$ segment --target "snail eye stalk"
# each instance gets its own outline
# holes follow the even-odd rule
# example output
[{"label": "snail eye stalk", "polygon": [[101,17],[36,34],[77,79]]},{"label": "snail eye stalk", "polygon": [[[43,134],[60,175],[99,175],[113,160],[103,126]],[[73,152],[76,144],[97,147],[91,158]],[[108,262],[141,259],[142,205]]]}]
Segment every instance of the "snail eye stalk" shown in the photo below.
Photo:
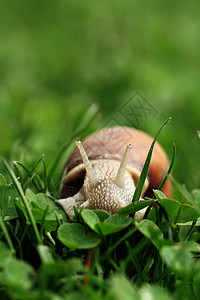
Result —
[{"label": "snail eye stalk", "polygon": [[85,167],[87,174],[92,188],[94,186],[98,183],[98,179],[92,167],[87,155],[81,142],[82,141],[76,141],[76,145],[78,148],[83,161],[83,163]]},{"label": "snail eye stalk", "polygon": [[128,155],[131,149],[132,149],[132,145],[130,144],[127,145],[127,146],[121,162],[118,172],[114,180],[114,181],[120,188],[124,188],[125,186],[124,187],[125,179],[124,181],[125,177],[126,165],[127,165]]}]

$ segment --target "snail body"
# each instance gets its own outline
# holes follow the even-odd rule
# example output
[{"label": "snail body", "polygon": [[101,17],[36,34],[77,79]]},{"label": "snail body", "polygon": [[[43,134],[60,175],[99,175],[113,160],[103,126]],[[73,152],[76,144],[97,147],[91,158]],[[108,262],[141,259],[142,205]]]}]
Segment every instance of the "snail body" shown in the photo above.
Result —
[{"label": "snail body", "polygon": [[[74,205],[78,210],[82,208],[107,210],[111,215],[115,213],[121,208],[131,204],[134,192],[153,138],[139,130],[133,128],[116,126],[116,127],[105,128],[92,134],[81,142],[76,142],[77,147],[73,152],[67,161],[66,166],[67,170],[61,195],[59,202],[67,214],[71,219],[74,215]],[[141,197],[151,197],[153,194],[152,189],[158,188],[164,177],[168,169],[169,165],[168,159],[166,154],[160,145],[156,142],[153,152],[148,173],[143,189]],[[170,180],[167,180],[162,190],[168,198],[171,196],[172,188]]]}]

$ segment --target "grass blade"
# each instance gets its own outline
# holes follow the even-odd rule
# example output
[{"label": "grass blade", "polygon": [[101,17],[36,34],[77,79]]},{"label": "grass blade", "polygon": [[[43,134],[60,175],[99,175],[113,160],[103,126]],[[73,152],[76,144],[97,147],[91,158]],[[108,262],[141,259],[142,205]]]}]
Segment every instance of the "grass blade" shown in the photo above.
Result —
[{"label": "grass blade", "polygon": [[118,240],[113,245],[107,249],[100,259],[101,259],[101,263],[107,258],[111,255],[111,254],[116,248],[117,247],[121,244],[132,235],[137,231],[137,229],[135,226],[134,228],[130,230],[122,237]]},{"label": "grass blade", "polygon": [[46,164],[44,159],[42,159],[43,167],[43,178],[44,188],[46,192],[48,190],[47,185],[47,171]]},{"label": "grass blade", "polygon": [[[27,177],[31,177],[36,168],[43,159],[45,155],[43,154],[40,158],[35,164],[30,171],[29,170],[24,178],[24,182],[29,178]],[[18,161],[17,163],[19,163]]]},{"label": "grass blade", "polygon": [[183,185],[176,180],[175,178],[171,177],[170,178],[170,179],[173,184],[182,195],[183,196],[185,200],[184,202],[185,202],[194,206],[195,206],[195,207],[198,211],[200,214],[200,209],[198,205],[198,203],[195,199],[192,193],[191,193],[186,189],[185,185]]},{"label": "grass blade", "polygon": [[148,171],[152,155],[153,149],[158,137],[159,136],[161,132],[171,120],[173,118],[169,117],[164,123],[161,127],[157,134],[152,143],[149,151],[143,168],[139,179],[136,187],[135,192],[133,196],[133,200],[131,201],[138,201],[140,198],[144,184]]},{"label": "grass blade", "polygon": [[161,190],[163,187],[166,181],[169,176],[169,174],[170,174],[174,164],[176,152],[176,146],[174,142],[173,146],[173,150],[171,162],[169,168],[165,177],[158,188],[158,190]]},{"label": "grass blade", "polygon": [[18,161],[14,161],[13,164],[15,165],[19,165],[21,168],[22,166],[22,168],[25,172],[29,174],[30,172],[27,168],[22,162]]},{"label": "grass blade", "polygon": [[36,173],[35,173],[28,179],[26,179],[28,180],[24,183],[23,188],[24,189],[25,191],[28,186],[33,180],[36,175]]},{"label": "grass blade", "polygon": [[8,231],[4,221],[1,215],[0,217],[0,226],[2,230],[2,232],[3,232],[8,244],[10,248],[12,253],[15,254],[15,250],[13,244],[12,245],[12,241],[11,239]]},{"label": "grass blade", "polygon": [[21,186],[21,185],[17,179],[13,171],[10,167],[7,162],[3,157],[2,159],[4,164],[10,174],[11,178],[12,178],[15,185],[18,191],[20,196],[21,196],[22,201],[27,211],[28,216],[31,224],[32,224],[34,232],[35,232],[35,236],[37,240],[38,244],[42,244],[42,243],[38,229],[34,218],[30,207],[24,194],[24,192]]}]

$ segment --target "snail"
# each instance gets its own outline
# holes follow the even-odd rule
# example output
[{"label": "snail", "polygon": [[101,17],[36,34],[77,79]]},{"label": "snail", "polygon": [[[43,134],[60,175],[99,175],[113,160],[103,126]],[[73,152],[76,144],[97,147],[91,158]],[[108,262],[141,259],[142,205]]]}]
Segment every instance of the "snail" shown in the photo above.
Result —
[{"label": "snail", "polygon": [[[126,127],[114,126],[116,127],[105,128],[93,133],[82,141],[76,141],[76,148],[68,159],[66,164],[67,172],[64,181],[61,197],[58,201],[66,213],[70,218],[74,218],[74,205],[79,211],[81,208],[106,210],[109,214],[114,214],[120,209],[132,203],[132,198],[147,155],[153,140],[149,135],[137,129]],[[152,155],[147,177],[145,181],[141,196],[141,200],[146,196],[153,197],[153,189],[158,188],[164,177],[169,167],[169,162],[166,154],[162,147],[156,142]],[[172,189],[171,181],[168,178],[161,191],[168,197],[171,197]],[[142,218],[144,211],[138,213],[138,219]]]}]

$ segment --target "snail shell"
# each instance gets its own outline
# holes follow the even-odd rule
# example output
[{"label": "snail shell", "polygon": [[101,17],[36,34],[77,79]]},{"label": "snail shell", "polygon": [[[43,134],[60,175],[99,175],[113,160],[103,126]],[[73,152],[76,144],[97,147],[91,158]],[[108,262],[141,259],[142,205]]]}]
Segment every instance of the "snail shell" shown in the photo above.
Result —
[{"label": "snail shell", "polygon": [[[132,202],[132,198],[142,169],[152,142],[153,138],[143,132],[133,128],[116,126],[116,127],[105,128],[92,134],[82,141],[82,145],[80,141],[76,142],[77,147],[73,152],[67,161],[66,166],[67,170],[61,195],[60,203],[69,217],[72,218],[74,215],[73,205],[78,208],[101,209],[105,210],[112,214],[116,213],[119,209],[126,206]],[[162,181],[169,166],[169,162],[166,154],[160,145],[156,142],[153,152],[148,173],[143,189],[141,197],[151,197],[153,193],[152,189],[157,189]],[[171,181],[168,179],[163,187],[162,191],[167,197],[171,197],[172,189]]]}]

